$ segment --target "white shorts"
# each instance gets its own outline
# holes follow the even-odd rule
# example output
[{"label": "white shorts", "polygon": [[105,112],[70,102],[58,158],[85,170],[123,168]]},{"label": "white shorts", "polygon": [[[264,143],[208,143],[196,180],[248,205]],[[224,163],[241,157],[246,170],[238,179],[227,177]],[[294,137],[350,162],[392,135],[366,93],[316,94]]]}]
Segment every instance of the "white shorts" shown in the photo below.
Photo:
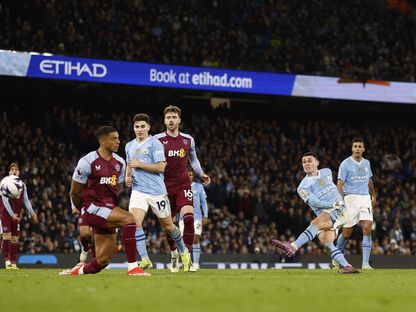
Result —
[{"label": "white shorts", "polygon": [[347,211],[345,207],[346,206],[341,206],[341,208],[336,209],[334,208],[330,209],[326,209],[321,213],[328,213],[333,221],[334,222],[332,228],[324,230],[319,230],[317,234],[317,236],[322,232],[326,231],[331,230],[335,232],[335,236],[338,236],[339,229],[348,221],[347,216]]},{"label": "white shorts", "polygon": [[344,196],[344,202],[346,206],[348,214],[348,221],[344,225],[344,227],[352,227],[360,221],[364,220],[373,221],[373,215],[372,210],[371,199],[370,195],[357,195],[352,194]]},{"label": "white shorts", "polygon": [[[201,236],[202,232],[202,221],[200,218],[199,220],[195,219],[194,222],[194,234],[197,235]],[[182,217],[179,221],[179,227],[181,231],[181,232],[183,236],[184,228],[184,223]]]},{"label": "white shorts", "polygon": [[171,212],[170,203],[167,195],[152,195],[143,193],[136,190],[133,190],[131,194],[129,205],[129,211],[133,208],[137,208],[143,210],[147,212],[150,206],[155,215],[159,218],[165,218],[170,216]]}]

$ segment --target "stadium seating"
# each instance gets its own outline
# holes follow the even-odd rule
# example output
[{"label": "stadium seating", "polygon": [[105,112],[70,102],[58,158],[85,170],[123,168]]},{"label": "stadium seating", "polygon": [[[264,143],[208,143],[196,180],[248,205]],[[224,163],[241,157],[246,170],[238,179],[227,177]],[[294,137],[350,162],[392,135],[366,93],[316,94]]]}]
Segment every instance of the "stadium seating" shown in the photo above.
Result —
[{"label": "stadium seating", "polygon": [[372,1],[354,0],[342,3],[328,0],[254,1],[221,0],[217,1],[166,1],[157,5],[146,1],[127,1],[117,2],[106,0],[100,2],[77,0],[64,3],[47,0],[37,1],[8,1],[1,4],[0,17],[0,49],[8,49],[137,61],[208,66],[322,75],[364,79],[372,78],[376,79],[415,82],[416,78],[413,52],[416,33],[416,22],[407,13],[415,8],[406,1]]},{"label": "stadium seating", "polygon": [[[416,131],[414,127],[385,126],[368,123],[361,126],[355,122],[317,121],[304,122],[275,120],[267,123],[259,117],[241,115],[234,118],[235,112],[220,108],[204,115],[193,114],[183,130],[195,136],[200,160],[212,178],[212,184],[206,189],[210,210],[210,222],[202,236],[202,252],[215,253],[276,253],[270,242],[271,238],[291,239],[299,234],[313,217],[308,207],[301,201],[296,193],[296,187],[302,177],[299,158],[305,150],[315,150],[320,156],[321,164],[332,169],[335,176],[339,163],[350,154],[350,142],[355,135],[363,135],[368,143],[368,157],[372,163],[375,185],[379,195],[377,207],[374,211],[376,225],[373,232],[374,246],[373,252],[381,254],[414,254],[416,250],[416,201],[414,196],[416,175]],[[8,163],[16,160],[20,162],[22,179],[26,182],[33,205],[37,211],[40,222],[38,226],[31,225],[26,215],[23,220],[22,237],[19,250],[26,253],[53,252],[65,253],[78,251],[76,220],[70,213],[68,194],[72,172],[79,157],[97,145],[92,130],[106,120],[112,120],[113,125],[119,129],[123,145],[131,138],[130,124],[131,114],[118,114],[90,113],[76,108],[62,109],[54,106],[33,112],[32,121],[25,121],[17,107],[4,113],[1,117],[0,139],[0,172],[6,173]],[[157,221],[151,217],[145,222],[150,252],[166,252],[168,248]],[[356,231],[346,250],[352,254],[360,253],[360,231]],[[319,245],[313,241],[300,252],[316,254],[323,252]],[[164,130],[162,121],[157,119],[152,128],[154,133]],[[128,195],[125,191],[121,197],[121,207],[127,207]],[[336,140],[332,139],[334,133],[339,133]],[[216,123],[209,123],[215,117]]]}]

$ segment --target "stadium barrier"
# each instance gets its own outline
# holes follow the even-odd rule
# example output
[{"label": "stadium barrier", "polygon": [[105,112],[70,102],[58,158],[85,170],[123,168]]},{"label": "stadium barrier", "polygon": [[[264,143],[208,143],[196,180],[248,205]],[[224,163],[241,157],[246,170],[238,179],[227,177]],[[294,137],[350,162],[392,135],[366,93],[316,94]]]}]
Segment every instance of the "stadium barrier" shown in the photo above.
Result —
[{"label": "stadium barrier", "polygon": [[[223,255],[201,254],[201,267],[215,269],[288,269],[293,268],[316,269],[330,269],[330,260],[328,256],[322,255],[305,255],[289,261],[285,258],[269,255],[257,255],[253,254],[247,255]],[[18,266],[24,268],[69,268],[74,266],[79,260],[79,254],[41,254],[29,255],[25,254],[18,257]],[[374,267],[378,269],[416,269],[416,256],[391,256],[379,255],[371,257],[371,262]],[[170,259],[169,255],[159,254],[154,254],[151,258],[156,269],[166,269]],[[115,254],[109,267],[111,269],[124,269],[128,267],[124,253]],[[361,255],[346,256],[351,264],[359,269],[361,262]],[[0,255],[0,263],[3,264],[3,259]]]}]

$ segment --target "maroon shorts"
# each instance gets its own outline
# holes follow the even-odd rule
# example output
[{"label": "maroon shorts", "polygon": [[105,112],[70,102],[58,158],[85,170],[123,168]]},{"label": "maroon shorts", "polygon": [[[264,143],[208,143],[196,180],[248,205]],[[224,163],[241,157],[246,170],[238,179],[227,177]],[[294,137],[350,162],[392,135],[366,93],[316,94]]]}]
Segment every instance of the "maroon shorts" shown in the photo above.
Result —
[{"label": "maroon shorts", "polygon": [[82,208],[81,211],[81,213],[78,219],[78,226],[90,226],[86,223],[85,219],[86,220],[82,215],[84,214],[84,208]]},{"label": "maroon shorts", "polygon": [[3,233],[11,233],[12,236],[19,236],[20,234],[20,224],[11,218],[7,211],[4,211],[1,218],[2,224],[2,229]]},{"label": "maroon shorts", "polygon": [[112,209],[105,207],[98,206],[91,204],[90,206],[82,210],[82,214],[79,220],[79,224],[91,226],[93,229],[93,234],[116,234],[115,228],[108,228],[108,217]]},{"label": "maroon shorts", "polygon": [[171,208],[171,213],[172,217],[173,217],[180,212],[181,208],[187,205],[192,206],[193,206],[193,195],[190,184],[186,184],[175,188],[169,189],[168,190],[168,197],[170,202]]}]

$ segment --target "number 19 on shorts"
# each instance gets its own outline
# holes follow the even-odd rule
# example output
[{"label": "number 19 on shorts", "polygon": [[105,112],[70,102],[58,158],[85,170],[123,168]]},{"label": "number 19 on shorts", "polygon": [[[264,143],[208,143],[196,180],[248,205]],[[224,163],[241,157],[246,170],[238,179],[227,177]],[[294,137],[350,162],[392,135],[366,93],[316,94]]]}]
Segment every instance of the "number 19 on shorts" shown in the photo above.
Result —
[{"label": "number 19 on shorts", "polygon": [[164,200],[156,202],[159,210],[161,210],[159,211],[165,210],[167,205],[166,206],[166,202],[167,201]]}]

